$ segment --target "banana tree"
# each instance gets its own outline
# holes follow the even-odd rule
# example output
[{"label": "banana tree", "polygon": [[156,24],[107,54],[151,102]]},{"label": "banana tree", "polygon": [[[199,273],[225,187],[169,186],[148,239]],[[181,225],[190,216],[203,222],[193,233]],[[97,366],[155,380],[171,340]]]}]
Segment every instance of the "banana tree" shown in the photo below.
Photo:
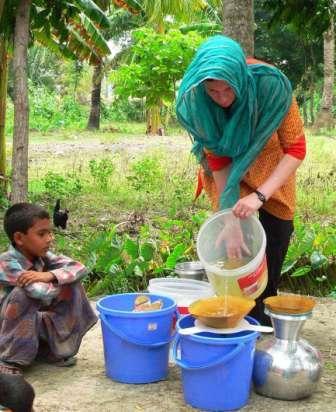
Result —
[{"label": "banana tree", "polygon": [[[117,8],[107,4],[110,2],[101,2],[100,6],[106,10],[109,6],[110,10],[109,18],[110,22],[110,28],[103,30],[104,37],[107,39],[117,41],[132,29],[144,24],[144,20],[139,8],[137,10],[133,7],[127,7],[127,5],[119,2],[119,6]],[[115,57],[112,61],[108,61],[100,62],[93,67],[90,116],[88,120],[87,129],[92,130],[98,130],[100,125],[101,91],[102,80],[107,69],[109,69],[116,61]]]},{"label": "banana tree", "polygon": [[[8,39],[12,36],[13,18],[15,18],[14,41],[14,56],[13,63],[15,83],[14,88],[14,124],[12,170],[12,200],[16,202],[26,200],[28,187],[28,116],[27,73],[27,51],[29,34],[51,49],[69,57],[88,60],[92,64],[96,64],[101,61],[102,57],[109,53],[109,48],[100,32],[100,28],[109,28],[109,22],[106,16],[94,1],[88,0],[59,1],[55,0],[14,0],[5,2],[2,12],[0,31],[1,40]],[[4,115],[0,119],[0,124],[4,125]],[[12,18],[5,20],[4,16]],[[6,86],[1,88],[6,91]]]}]

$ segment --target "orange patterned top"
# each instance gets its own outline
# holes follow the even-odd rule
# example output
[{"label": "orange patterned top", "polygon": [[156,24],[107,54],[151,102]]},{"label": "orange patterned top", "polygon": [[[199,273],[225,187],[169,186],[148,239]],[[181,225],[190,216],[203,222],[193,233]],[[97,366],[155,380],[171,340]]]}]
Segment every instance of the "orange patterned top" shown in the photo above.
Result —
[{"label": "orange patterned top", "polygon": [[[294,98],[290,109],[279,128],[270,138],[261,152],[252,164],[241,182],[240,198],[251,193],[267,180],[278,164],[284,155],[284,151],[294,144],[304,136],[303,125],[296,100]],[[296,202],[295,187],[295,174],[293,174],[281,188],[277,190],[267,202],[263,206],[264,209],[273,215],[284,220],[289,220],[293,219]],[[201,175],[203,186],[210,198],[214,210],[218,210],[219,198],[213,178],[207,174],[202,170]]]}]

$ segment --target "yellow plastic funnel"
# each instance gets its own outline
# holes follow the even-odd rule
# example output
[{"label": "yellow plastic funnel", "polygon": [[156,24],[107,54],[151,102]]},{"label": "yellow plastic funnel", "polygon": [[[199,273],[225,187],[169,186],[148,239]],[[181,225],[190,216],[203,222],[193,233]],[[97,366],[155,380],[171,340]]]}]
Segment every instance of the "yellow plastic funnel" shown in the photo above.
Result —
[{"label": "yellow plastic funnel", "polygon": [[251,310],[255,305],[255,301],[248,298],[228,295],[228,296],[213,297],[205,299],[201,299],[194,302],[189,306],[189,313],[193,316],[201,321],[205,325],[215,328],[234,328]]},{"label": "yellow plastic funnel", "polygon": [[267,309],[272,312],[283,314],[295,314],[297,315],[306,313],[311,312],[314,307],[316,303],[314,299],[306,296],[290,295],[283,295],[279,296],[272,296],[267,298],[263,301]]}]

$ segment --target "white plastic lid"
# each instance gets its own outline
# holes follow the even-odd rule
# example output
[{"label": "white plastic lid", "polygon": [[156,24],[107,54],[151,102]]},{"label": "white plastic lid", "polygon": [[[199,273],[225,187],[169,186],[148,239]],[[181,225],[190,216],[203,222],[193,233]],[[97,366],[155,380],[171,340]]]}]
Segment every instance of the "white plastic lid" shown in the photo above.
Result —
[{"label": "white plastic lid", "polygon": [[177,278],[169,277],[164,278],[155,278],[149,280],[149,286],[153,291],[153,289],[158,290],[164,290],[181,294],[187,293],[192,294],[202,291],[207,292],[214,293],[212,287],[208,282],[190,279]]},{"label": "white plastic lid", "polygon": [[156,278],[149,281],[148,292],[169,297],[175,300],[178,305],[184,307],[189,305],[196,300],[203,298],[212,296],[215,294],[211,285],[207,282],[200,281],[191,279],[175,278],[166,277],[168,278]]}]

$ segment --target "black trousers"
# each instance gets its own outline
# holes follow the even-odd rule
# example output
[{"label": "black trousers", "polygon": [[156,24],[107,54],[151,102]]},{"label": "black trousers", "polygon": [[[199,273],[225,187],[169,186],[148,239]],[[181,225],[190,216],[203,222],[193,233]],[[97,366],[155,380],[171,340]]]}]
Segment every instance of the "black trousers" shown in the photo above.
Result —
[{"label": "black trousers", "polygon": [[264,312],[264,306],[263,301],[266,297],[277,295],[277,291],[281,275],[281,270],[289,245],[291,235],[294,229],[293,221],[280,219],[274,216],[262,209],[259,209],[259,219],[266,233],[267,244],[266,245],[266,255],[268,270],[268,283],[266,289],[256,301],[256,306],[249,314],[264,325],[271,325],[270,318]]}]

